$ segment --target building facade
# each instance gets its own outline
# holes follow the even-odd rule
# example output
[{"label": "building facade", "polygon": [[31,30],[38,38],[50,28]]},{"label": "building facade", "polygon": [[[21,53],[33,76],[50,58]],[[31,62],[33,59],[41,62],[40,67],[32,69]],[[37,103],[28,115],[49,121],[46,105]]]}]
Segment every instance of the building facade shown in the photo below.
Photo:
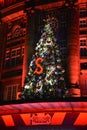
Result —
[{"label": "building facade", "polygon": [[[1,100],[13,100],[18,99],[18,95],[19,95],[24,84],[25,78],[27,74],[29,61],[31,60],[32,53],[34,53],[34,48],[41,34],[40,32],[44,25],[43,20],[47,17],[54,17],[54,15],[57,19],[56,23],[53,21],[54,26],[53,24],[55,30],[57,28],[56,34],[60,47],[62,55],[62,61],[66,71],[66,78],[67,86],[69,85],[71,89],[70,90],[71,93],[75,93],[73,91],[73,85],[76,93],[79,93],[79,94],[76,95],[83,96],[87,96],[87,47],[87,0],[80,0],[76,1],[70,0],[72,1],[64,0],[51,0],[47,2],[48,1],[42,0],[41,2],[36,0],[18,0],[20,1],[14,0],[1,0],[0,3],[1,3],[0,10],[0,90]],[[80,93],[79,92],[78,89],[80,89]]]}]

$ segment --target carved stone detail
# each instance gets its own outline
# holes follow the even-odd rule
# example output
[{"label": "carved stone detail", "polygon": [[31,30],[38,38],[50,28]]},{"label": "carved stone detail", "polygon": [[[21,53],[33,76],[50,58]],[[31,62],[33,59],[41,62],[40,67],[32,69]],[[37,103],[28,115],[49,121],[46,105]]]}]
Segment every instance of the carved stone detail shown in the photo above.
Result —
[{"label": "carved stone detail", "polygon": [[8,29],[7,36],[7,41],[12,40],[16,38],[18,38],[26,35],[26,18],[22,17],[17,19],[16,19],[12,21],[8,22],[8,27],[7,31]]}]

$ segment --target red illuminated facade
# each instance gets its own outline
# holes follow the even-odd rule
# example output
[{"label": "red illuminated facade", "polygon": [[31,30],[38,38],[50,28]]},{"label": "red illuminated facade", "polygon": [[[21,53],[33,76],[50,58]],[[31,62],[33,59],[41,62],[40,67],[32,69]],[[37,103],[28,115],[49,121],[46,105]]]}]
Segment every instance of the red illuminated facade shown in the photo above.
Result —
[{"label": "red illuminated facade", "polygon": [[[66,81],[69,86],[69,96],[78,97],[87,97],[87,0],[76,0],[74,6],[72,1],[70,2],[67,0],[47,0],[49,1],[41,0],[0,0],[0,101],[16,100],[19,99],[19,95],[24,84],[25,78],[27,74],[28,70],[28,64],[31,59],[34,47],[34,43],[38,42],[39,36],[39,31],[43,26],[43,22],[44,16],[48,15],[57,16],[59,21],[58,26],[59,26],[58,31],[58,39],[60,44],[62,55],[62,59],[66,72]],[[53,102],[35,102],[29,103],[29,101],[21,101],[21,100],[9,102],[9,105],[7,102],[1,103],[0,108],[0,127],[4,130],[11,130],[9,129],[17,130],[21,129],[23,130],[27,130],[28,128],[35,129],[36,126],[39,129],[59,129],[70,130],[68,129],[76,130],[74,129],[82,130],[87,129],[87,102],[78,100],[78,98],[73,101],[69,101],[69,97],[66,103],[63,99],[63,101]]]},{"label": "red illuminated facade", "polygon": [[37,41],[39,37],[35,32],[37,30],[43,26],[42,22],[44,18],[43,14],[45,11],[45,15],[49,15],[49,14],[57,16],[59,21],[58,36],[62,54],[62,60],[64,64],[66,71],[66,79],[68,83],[66,84],[78,85],[80,89],[70,89],[70,93],[73,95],[77,94],[77,96],[87,96],[87,64],[86,57],[87,31],[87,4],[86,0],[83,1],[79,0],[75,2],[74,8],[70,7],[73,3],[67,3],[69,2],[63,0],[59,1],[56,0],[51,2],[41,2],[37,1],[33,3],[33,6],[31,1],[27,1],[21,0],[20,1],[12,0],[6,1],[2,0],[0,1],[1,5],[0,14],[1,18],[0,27],[0,50],[1,48],[0,55],[0,79],[2,94],[1,100],[11,100],[18,99],[18,96],[21,90],[21,88],[24,84],[25,77],[28,71],[28,64],[31,58],[31,57],[33,50],[33,44]]}]

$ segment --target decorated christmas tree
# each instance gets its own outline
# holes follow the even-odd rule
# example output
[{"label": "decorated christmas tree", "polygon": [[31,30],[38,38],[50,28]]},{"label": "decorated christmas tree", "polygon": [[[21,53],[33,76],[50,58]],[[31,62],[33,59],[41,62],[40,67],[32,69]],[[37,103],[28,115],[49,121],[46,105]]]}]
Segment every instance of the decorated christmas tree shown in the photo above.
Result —
[{"label": "decorated christmas tree", "polygon": [[62,66],[61,57],[60,49],[56,39],[50,23],[48,22],[47,22],[44,27],[42,34],[37,44],[36,45],[35,50],[35,54],[33,54],[31,62],[30,62],[28,74],[27,74],[25,83],[21,98],[24,99],[32,99],[41,98],[39,99],[48,98],[46,99],[53,98],[61,98],[67,96],[65,95],[66,91],[66,87],[65,83],[64,76],[65,71]]}]

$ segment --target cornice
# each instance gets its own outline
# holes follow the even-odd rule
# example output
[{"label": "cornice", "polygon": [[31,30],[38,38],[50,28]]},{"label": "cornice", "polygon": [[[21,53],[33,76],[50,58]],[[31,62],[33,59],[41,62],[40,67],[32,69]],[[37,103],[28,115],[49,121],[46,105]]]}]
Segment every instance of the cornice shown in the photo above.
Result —
[{"label": "cornice", "polygon": [[23,16],[24,15],[24,11],[22,10],[17,12],[16,12],[8,15],[2,18],[3,23],[4,22],[7,22],[17,18]]},{"label": "cornice", "polygon": [[15,8],[19,8],[20,6],[24,6],[24,1],[17,3],[11,6],[5,8],[1,10],[1,13],[2,15],[12,10],[15,10]]}]

